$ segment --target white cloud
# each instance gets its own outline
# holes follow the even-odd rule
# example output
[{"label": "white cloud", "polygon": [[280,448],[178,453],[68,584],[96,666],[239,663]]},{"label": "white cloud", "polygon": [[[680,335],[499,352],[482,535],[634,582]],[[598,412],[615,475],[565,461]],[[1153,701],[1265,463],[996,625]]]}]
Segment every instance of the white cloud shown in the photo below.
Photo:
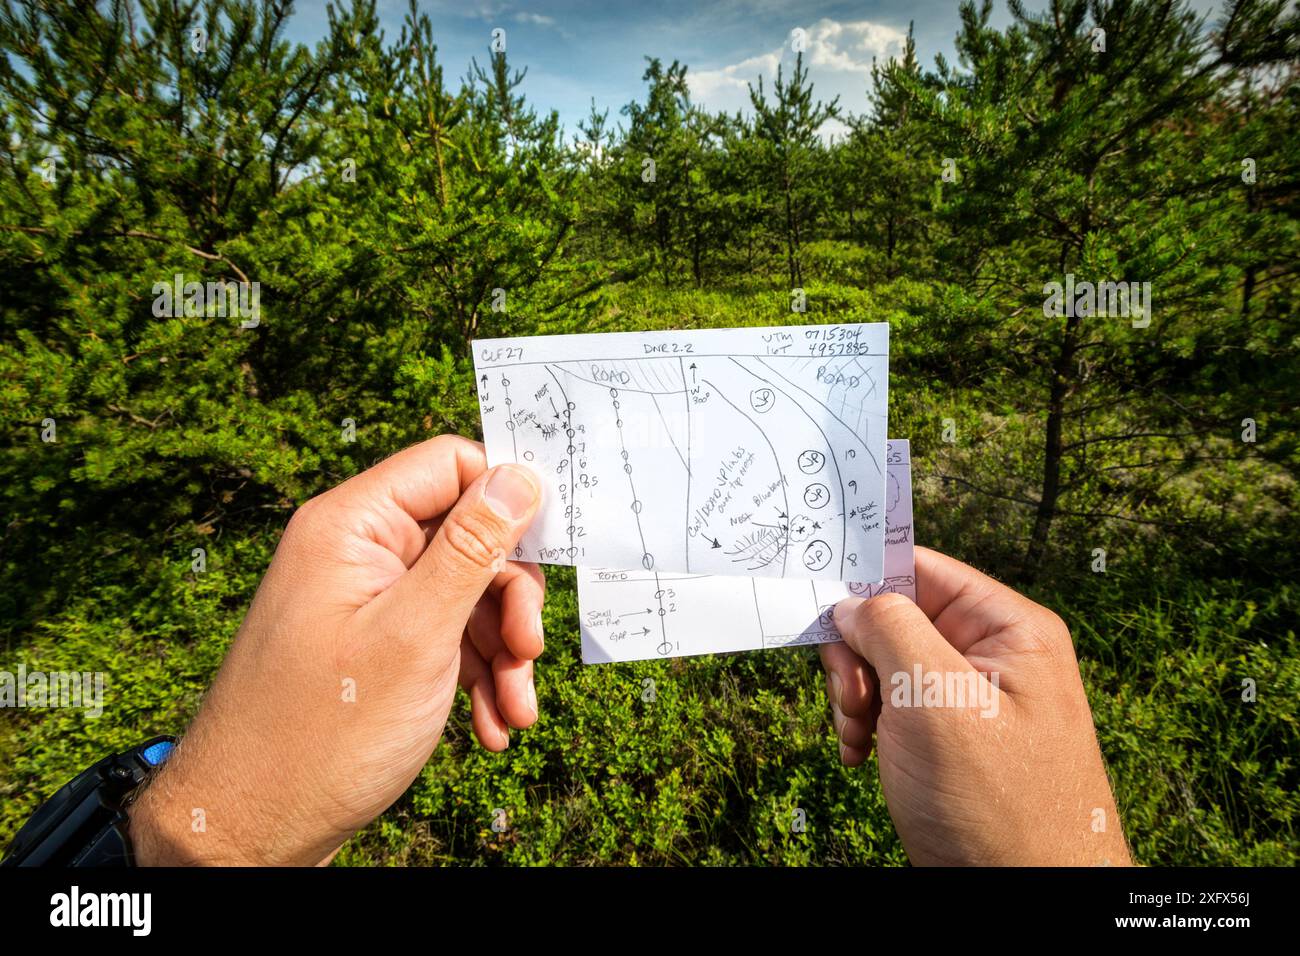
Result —
[{"label": "white cloud", "polygon": [[867,21],[843,23],[824,18],[808,29],[806,59],[811,67],[819,67],[829,70],[869,74],[873,58],[886,59],[902,54],[907,36],[895,28]]},{"label": "white cloud", "polygon": [[515,22],[526,23],[541,26],[551,26],[555,24],[555,18],[545,15],[521,11],[514,14]]},{"label": "white cloud", "polygon": [[853,129],[845,123],[838,119],[833,118],[828,120],[819,128],[818,133],[825,143],[846,139]]},{"label": "white cloud", "polygon": [[[896,28],[866,20],[846,22],[823,18],[803,29],[804,63],[819,94],[827,98],[838,94],[855,92],[860,96],[869,77],[873,59],[883,60],[902,55],[907,35]],[[778,67],[783,65],[788,73],[795,59],[791,41],[795,31],[791,31],[782,44],[769,51],[720,68],[688,72],[688,80],[694,102],[711,110],[731,112],[749,109],[748,86],[762,76],[769,84],[776,76]],[[843,124],[836,124],[836,133]]]},{"label": "white cloud", "polygon": [[688,72],[687,77],[693,99],[698,103],[711,105],[714,100],[722,98],[732,98],[738,93],[747,97],[747,86],[761,75],[775,77],[781,58],[781,49],[772,52],[761,54],[719,69]]}]

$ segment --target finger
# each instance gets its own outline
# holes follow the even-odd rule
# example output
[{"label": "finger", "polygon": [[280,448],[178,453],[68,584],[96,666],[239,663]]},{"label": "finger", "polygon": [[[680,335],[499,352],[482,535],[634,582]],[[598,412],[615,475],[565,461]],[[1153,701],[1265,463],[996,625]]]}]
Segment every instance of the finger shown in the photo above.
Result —
[{"label": "finger", "polygon": [[936,628],[962,654],[975,643],[997,632],[1021,624],[1036,606],[1015,591],[962,562],[930,549],[919,547],[914,550],[917,585],[917,603]]},{"label": "finger", "polygon": [[498,709],[509,725],[516,729],[525,729],[537,721],[538,709],[533,672],[533,664],[531,660],[517,658],[504,650],[491,661],[497,695]]},{"label": "finger", "polygon": [[504,646],[500,634],[500,617],[496,598],[489,594],[485,594],[472,611],[467,626],[467,632],[480,658],[489,665],[496,655],[502,651]]},{"label": "finger", "polygon": [[510,561],[493,580],[489,590],[498,597],[500,612],[500,633],[511,654],[519,659],[534,659],[540,655],[544,646],[542,611],[545,594],[545,578],[541,568],[534,564]]},{"label": "finger", "polygon": [[834,622],[846,644],[869,662],[875,669],[882,687],[890,685],[894,674],[911,674],[917,664],[925,671],[945,673],[963,673],[973,670],[972,665],[942,636],[920,608],[908,598],[898,594],[881,594],[869,600],[854,597],[841,600],[835,607]]},{"label": "finger", "polygon": [[840,742],[839,748],[839,752],[841,763],[845,766],[850,768],[859,766],[866,762],[870,754],[871,750],[870,746],[863,748],[852,748]]},{"label": "finger", "polygon": [[[862,766],[871,755],[871,738],[875,731],[868,732],[865,742],[859,748],[852,744],[845,743],[844,734],[841,729],[841,723],[836,723],[836,729],[837,743],[840,749],[840,761],[847,767]],[[853,722],[853,718],[846,718],[841,713],[840,720]],[[832,720],[836,715],[832,713]],[[857,735],[853,739],[860,739]]]},{"label": "finger", "polygon": [[832,705],[832,721],[840,744],[852,749],[869,751],[874,730],[865,720],[848,717],[836,707]]},{"label": "finger", "polygon": [[535,722],[537,715],[537,704],[531,661],[518,659],[505,647],[500,630],[500,615],[496,600],[490,593],[482,598],[470,617],[468,632],[479,657],[488,664],[493,681],[497,711],[512,728],[523,729]]},{"label": "finger", "polygon": [[497,708],[494,682],[490,669],[471,642],[466,642],[461,651],[459,682],[469,695],[471,704],[471,726],[474,734],[481,746],[492,752],[500,752],[506,749],[509,743],[508,727]]},{"label": "finger", "polygon": [[367,606],[376,619],[384,621],[381,633],[396,634],[422,644],[432,656],[444,654],[448,643],[457,642],[474,608],[495,577],[506,567],[506,555],[512,550],[539,506],[541,490],[533,473],[524,466],[508,464],[491,469],[470,484],[453,508],[447,513],[429,545],[408,572]]},{"label": "finger", "polygon": [[434,519],[452,507],[464,489],[488,468],[483,444],[454,435],[441,435],[401,451],[339,486],[333,494],[349,498],[355,493],[359,497],[381,496],[391,501],[417,522]]},{"label": "finger", "polygon": [[874,677],[868,663],[843,643],[819,644],[819,653],[827,674],[826,689],[831,705],[833,723],[836,733],[840,760],[846,767],[860,766],[869,757],[880,707]]},{"label": "finger", "polygon": [[849,647],[842,643],[819,644],[819,652],[826,675],[828,700],[848,717],[865,717],[869,715],[874,694],[874,687],[865,661]]},{"label": "finger", "polygon": [[348,528],[395,553],[409,569],[426,549],[426,529],[457,502],[466,488],[486,471],[486,460],[482,445],[457,436],[443,435],[408,448],[305,504],[295,516],[301,526],[304,522],[333,534]]}]

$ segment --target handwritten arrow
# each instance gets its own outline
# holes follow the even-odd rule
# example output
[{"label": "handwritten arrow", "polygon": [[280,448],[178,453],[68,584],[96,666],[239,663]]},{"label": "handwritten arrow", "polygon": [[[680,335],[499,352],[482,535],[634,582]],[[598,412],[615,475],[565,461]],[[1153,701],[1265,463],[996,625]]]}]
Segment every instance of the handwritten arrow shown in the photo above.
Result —
[{"label": "handwritten arrow", "polygon": [[648,614],[652,613],[652,609],[648,608],[643,611],[629,612],[625,612],[618,615],[620,618],[626,616],[636,616],[642,614]]},{"label": "handwritten arrow", "polygon": [[692,374],[692,383],[695,384],[696,382],[696,371],[697,367],[695,363],[693,362],[690,367]]},{"label": "handwritten arrow", "polygon": [[548,398],[552,406],[554,414],[554,418],[558,420],[560,419],[560,415],[552,397],[548,396]]},{"label": "handwritten arrow", "polygon": [[712,539],[711,548],[716,549],[721,548],[721,544],[716,537]]}]

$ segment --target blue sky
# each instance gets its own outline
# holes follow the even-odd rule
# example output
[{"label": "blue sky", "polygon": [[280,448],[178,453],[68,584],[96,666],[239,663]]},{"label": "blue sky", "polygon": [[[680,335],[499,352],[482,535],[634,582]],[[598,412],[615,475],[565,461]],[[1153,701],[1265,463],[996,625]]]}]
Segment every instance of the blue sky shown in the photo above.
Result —
[{"label": "blue sky", "polygon": [[[523,91],[537,109],[557,109],[567,130],[574,131],[577,121],[587,115],[591,98],[616,121],[622,104],[641,97],[645,55],[686,62],[694,100],[708,108],[732,111],[749,106],[746,85],[761,75],[772,77],[778,63],[791,60],[791,31],[801,27],[807,37],[805,59],[819,95],[825,98],[839,94],[842,108],[855,113],[866,111],[871,59],[898,54],[910,20],[914,23],[919,58],[929,66],[938,52],[953,60],[953,38],[959,26],[958,0],[870,0],[861,3],[832,0],[672,0],[663,3],[577,0],[424,0],[420,8],[430,15],[446,75],[463,77],[473,56],[485,62],[492,29],[505,29],[508,54],[513,66],[529,68]],[[299,0],[288,32],[292,39],[311,43],[323,35],[327,21],[324,0]],[[407,8],[407,0],[379,0],[378,7],[388,41],[397,37]],[[1001,26],[1011,21],[1004,2],[995,3],[994,24]],[[1194,0],[1195,9],[1211,9],[1215,0]],[[1045,4],[1026,0],[1030,10]]]}]

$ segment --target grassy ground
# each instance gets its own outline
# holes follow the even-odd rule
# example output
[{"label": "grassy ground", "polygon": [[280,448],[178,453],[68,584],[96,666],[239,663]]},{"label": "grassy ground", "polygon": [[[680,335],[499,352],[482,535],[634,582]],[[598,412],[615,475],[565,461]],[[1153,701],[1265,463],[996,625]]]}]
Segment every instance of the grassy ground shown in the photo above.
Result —
[{"label": "grassy ground", "polygon": [[[445,738],[420,778],[398,804],[345,847],[336,864],[901,864],[907,862],[878,788],[874,761],[858,772],[840,768],[815,652],[805,649],[595,667],[580,664],[574,575],[550,568],[546,654],[536,670],[542,718],[500,757],[483,753],[470,740],[467,701],[459,700]],[[1295,864],[1298,858],[1300,649],[1295,634],[1300,588],[1233,568],[1224,572],[1150,536],[1113,541],[1109,572],[1093,574],[1086,559],[1099,531],[1061,524],[1047,568],[1032,593],[1070,623],[1124,823],[1139,862],[1150,864]],[[223,654],[279,535],[277,519],[229,530],[212,544],[207,574],[191,574],[188,551],[126,536],[107,541],[35,632],[16,635],[7,648],[5,667],[107,671],[109,708],[97,721],[73,711],[5,711],[0,736],[0,841],[7,842],[41,798],[107,749],[185,726]],[[975,387],[941,385],[900,346],[891,383],[891,434],[913,439],[918,539],[1004,576],[1012,574],[1024,517],[1013,504],[980,498],[935,476],[955,471],[970,474],[1029,456],[1033,431]],[[625,289],[600,319],[608,329],[786,323],[789,303],[782,293],[673,291]],[[812,296],[839,321],[888,319],[901,346],[917,322],[903,288],[889,305],[865,292],[826,286]],[[939,440],[940,420],[956,418],[969,442],[953,449]],[[504,833],[490,827],[499,809],[509,817]],[[803,833],[791,827],[797,809],[804,813]],[[1255,700],[1242,699],[1247,680],[1255,685]]]}]

